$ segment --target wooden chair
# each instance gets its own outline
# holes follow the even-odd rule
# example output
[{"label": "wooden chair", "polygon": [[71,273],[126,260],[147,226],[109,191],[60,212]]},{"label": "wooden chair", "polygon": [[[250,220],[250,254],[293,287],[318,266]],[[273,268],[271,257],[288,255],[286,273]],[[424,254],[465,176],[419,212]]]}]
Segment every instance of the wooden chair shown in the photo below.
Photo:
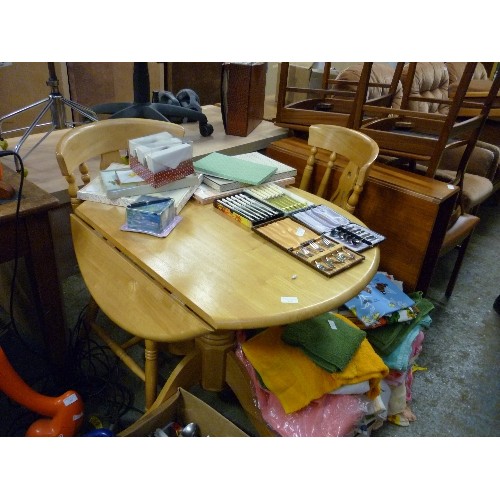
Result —
[{"label": "wooden chair", "polygon": [[127,150],[129,139],[135,138],[162,132],[168,132],[178,137],[184,137],[184,128],[180,125],[158,120],[137,118],[121,118],[100,121],[74,128],[62,137],[56,148],[56,156],[61,173],[68,183],[68,191],[73,210],[82,202],[77,197],[78,185],[76,177],[80,177],[84,185],[88,184],[91,179],[90,161],[97,161],[100,170],[104,170],[113,162],[121,162],[123,154]]},{"label": "wooden chair", "polygon": [[[467,100],[482,101],[487,97],[498,66],[495,69],[496,62],[490,76],[482,62],[478,63],[475,70],[473,77],[467,90],[466,96]],[[452,97],[463,73],[466,63],[460,62],[447,62],[446,65],[450,77],[449,96]],[[459,111],[459,116],[472,116],[478,114],[478,109],[470,108],[464,108]],[[500,107],[496,106],[490,110],[489,117],[494,118],[500,117]]]},{"label": "wooden chair", "polygon": [[[318,124],[309,126],[309,136],[308,143],[311,147],[311,152],[301,180],[300,189],[309,190],[315,166],[318,149],[330,151],[329,161],[316,191],[317,195],[330,201],[350,212],[354,213],[370,168],[378,155],[379,149],[375,141],[361,132],[340,126],[332,125]],[[335,188],[330,185],[335,177],[333,173],[334,165],[338,164],[342,162],[342,172]]]},{"label": "wooden chair", "polygon": [[[473,123],[461,123],[457,121],[458,112],[464,100],[466,91],[474,72],[475,63],[468,63],[464,71],[453,100],[449,100],[444,90],[434,89],[434,92],[415,91],[415,85],[424,78],[425,67],[416,63],[408,63],[406,70],[406,75],[403,84],[403,95],[400,109],[367,103],[368,77],[373,63],[366,63],[360,82],[360,97],[354,114],[353,129],[362,129],[379,144],[381,154],[413,161],[428,161],[427,176],[434,177],[444,149],[462,145],[467,142],[460,138],[466,132],[473,128]],[[366,124],[362,124],[366,114],[379,117]]]},{"label": "wooden chair", "polygon": [[[466,172],[467,164],[496,97],[500,83],[498,74],[494,79],[487,97],[480,103],[466,99],[466,93],[477,63],[467,63],[452,99],[445,95],[445,89],[438,96],[416,90],[426,64],[433,65],[435,73],[440,65],[447,79],[447,70],[442,63],[408,63],[402,75],[403,81],[403,96],[400,110],[366,103],[366,94],[368,87],[368,76],[372,63],[365,63],[366,69],[360,82],[360,98],[356,106],[353,127],[372,137],[379,144],[381,154],[398,159],[390,164],[396,166],[401,165],[400,160],[404,160],[411,170],[435,178],[442,178],[445,182],[460,186],[461,193],[467,200],[467,211],[474,211],[492,192],[493,186],[488,179],[469,178]],[[444,153],[459,147],[461,156],[457,167],[452,170],[452,177],[442,161]],[[478,114],[466,119],[459,119],[459,110],[466,108],[476,109]],[[379,118],[368,122],[363,121],[366,113]],[[446,171],[440,177],[440,169]],[[428,111],[421,111],[422,107]]]},{"label": "wooden chair", "polygon": [[465,254],[468,245],[472,236],[474,230],[480,220],[478,216],[463,213],[459,215],[447,230],[444,240],[440,248],[439,255],[440,257],[452,251],[457,250],[457,256],[446,288],[445,295],[448,299],[451,297]]},{"label": "wooden chair", "polygon": [[[443,155],[451,150],[461,148],[461,156],[456,170],[452,171],[450,176],[441,178],[446,182],[458,186],[461,192],[440,249],[440,256],[454,249],[459,250],[445,293],[446,297],[451,297],[470,238],[479,221],[478,217],[465,211],[477,211],[479,204],[491,194],[493,187],[488,178],[480,179],[476,176],[469,176],[466,171],[468,163],[490,110],[494,103],[500,86],[499,73],[495,77],[487,97],[480,103],[466,99],[466,94],[477,63],[466,63],[462,74],[452,98],[444,95],[440,97],[419,95],[413,84],[419,70],[418,63],[409,63],[405,69],[401,109],[379,107],[364,103],[362,98],[358,103],[354,116],[354,127],[376,140],[382,154],[413,162],[413,169],[427,176],[439,179]],[[474,109],[478,112],[469,119],[459,119],[460,109]],[[360,83],[362,97],[366,95],[368,78],[366,70]],[[364,113],[380,116],[377,120],[363,123]],[[417,170],[417,161],[426,162],[426,167]],[[419,111],[418,106],[434,106],[426,111]],[[468,201],[467,208],[464,200],[467,195]],[[366,67],[370,69],[371,63],[365,63]]]},{"label": "wooden chair", "polygon": [[[96,333],[125,365],[145,383],[145,405],[147,410],[153,403],[157,394],[158,344],[166,342],[175,343],[181,331],[203,334],[212,331],[209,327],[179,304],[175,299],[167,300],[163,291],[159,291],[153,281],[141,272],[124,256],[118,262],[111,248],[112,243],[98,238],[82,220],[71,214],[72,239],[86,242],[75,245],[77,261],[91,296],[85,320],[87,329]],[[73,211],[81,202],[76,196],[78,188],[74,174],[78,171],[85,185],[91,180],[87,163],[91,160],[97,160],[101,170],[114,161],[120,161],[121,154],[128,149],[128,140],[165,131],[180,137],[184,135],[184,127],[169,122],[137,118],[117,118],[92,123],[72,129],[62,137],[56,147],[56,156],[62,175],[66,178]],[[124,332],[131,334],[132,338],[120,343],[111,332],[102,327],[98,320],[99,309]],[[127,353],[127,349],[145,340],[144,366],[140,365]],[[113,279],[104,279],[100,270],[104,265],[108,270],[107,277],[114,268]],[[134,290],[129,289],[132,281]]]},{"label": "wooden chair", "polygon": [[[321,86],[314,88],[293,85],[289,84],[290,67],[290,63],[282,62],[280,68],[278,94],[277,99],[276,125],[307,133],[308,126],[319,123],[344,126],[352,128],[355,106],[359,99],[358,94],[359,78],[358,65],[348,68],[335,77],[331,73],[331,62],[325,62],[321,78]],[[370,104],[389,105],[401,92],[401,86],[399,77],[403,68],[403,63],[399,64],[395,70],[384,63],[376,64],[374,70],[369,72],[367,86],[367,99]]]}]

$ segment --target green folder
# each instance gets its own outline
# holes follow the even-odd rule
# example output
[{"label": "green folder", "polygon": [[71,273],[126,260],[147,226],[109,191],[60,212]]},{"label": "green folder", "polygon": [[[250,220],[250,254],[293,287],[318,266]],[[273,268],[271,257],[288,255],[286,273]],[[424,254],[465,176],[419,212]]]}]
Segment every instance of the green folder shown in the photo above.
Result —
[{"label": "green folder", "polygon": [[218,153],[211,153],[203,158],[194,162],[194,166],[195,170],[204,174],[215,176],[225,179],[238,181],[246,184],[257,185],[263,183],[273,175],[278,168],[274,166],[260,164],[225,155]]}]

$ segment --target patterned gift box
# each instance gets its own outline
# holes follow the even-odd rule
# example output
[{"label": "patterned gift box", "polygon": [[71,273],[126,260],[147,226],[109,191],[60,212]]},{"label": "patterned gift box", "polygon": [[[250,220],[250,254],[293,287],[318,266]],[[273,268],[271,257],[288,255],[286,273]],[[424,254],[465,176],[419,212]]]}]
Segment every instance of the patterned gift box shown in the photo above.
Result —
[{"label": "patterned gift box", "polygon": [[131,169],[143,179],[154,187],[159,187],[183,178],[194,173],[194,169],[192,159],[185,160],[180,163],[174,168],[170,168],[157,173],[155,173],[140,163],[137,158],[131,155],[129,158]]},{"label": "patterned gift box", "polygon": [[183,178],[194,173],[194,168],[192,158],[192,145],[181,141],[177,138],[173,138],[167,133],[161,133],[136,139],[129,141],[129,158],[130,168],[143,179],[155,188],[160,187]]}]

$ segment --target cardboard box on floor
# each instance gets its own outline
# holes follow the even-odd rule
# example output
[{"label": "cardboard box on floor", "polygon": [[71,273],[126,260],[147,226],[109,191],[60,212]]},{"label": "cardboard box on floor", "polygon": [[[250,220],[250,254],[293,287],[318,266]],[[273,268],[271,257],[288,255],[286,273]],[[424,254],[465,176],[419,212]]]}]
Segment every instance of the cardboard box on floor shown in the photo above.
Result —
[{"label": "cardboard box on floor", "polygon": [[248,437],[248,435],[210,406],[184,389],[180,388],[173,396],[163,403],[157,408],[146,414],[133,424],[119,434],[120,437],[143,437],[148,436],[153,433],[155,429],[164,427],[170,422],[175,421],[183,425],[194,422],[198,424],[202,436],[221,437]]}]

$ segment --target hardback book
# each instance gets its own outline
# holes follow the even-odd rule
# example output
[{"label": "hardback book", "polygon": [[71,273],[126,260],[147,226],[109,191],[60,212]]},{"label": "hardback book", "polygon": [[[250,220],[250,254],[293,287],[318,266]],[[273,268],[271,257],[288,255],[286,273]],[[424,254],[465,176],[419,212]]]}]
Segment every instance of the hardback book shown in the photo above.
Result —
[{"label": "hardback book", "polygon": [[[276,172],[270,176],[266,182],[274,182],[283,179],[297,176],[297,171],[296,169],[257,152],[253,152],[240,155],[236,155],[232,158],[236,158],[256,163],[276,167]],[[202,182],[215,191],[220,192],[225,192],[250,186],[250,184],[246,184],[238,181],[229,180],[214,176],[205,174]]]},{"label": "hardback book", "polygon": [[[240,193],[244,190],[246,186],[236,189],[222,192],[216,191],[211,188],[203,182],[194,192],[193,197],[198,203],[202,204],[206,204],[211,203],[217,199],[226,196]],[[295,177],[287,177],[273,182],[261,184],[261,186],[272,185],[276,185],[284,187],[295,184]]]},{"label": "hardback book", "polygon": [[112,163],[109,168],[100,172],[101,180],[107,197],[113,199],[125,196],[130,196],[145,195],[157,192],[162,192],[166,190],[173,190],[191,186],[197,183],[197,177],[193,174],[159,187],[154,187],[132,170],[123,166],[115,168]]},{"label": "hardback book", "polygon": [[[96,177],[77,191],[77,198],[81,200],[85,200],[107,204],[126,207],[137,201],[141,195],[127,196],[123,196],[116,198],[112,198],[108,197],[100,177]],[[173,198],[177,215],[193,195],[196,190],[200,185],[204,175],[195,173],[189,176],[191,180],[190,185],[171,190],[173,183],[169,183],[167,186],[163,186],[161,191],[157,190],[149,194],[152,196],[163,198],[168,197]]]}]

